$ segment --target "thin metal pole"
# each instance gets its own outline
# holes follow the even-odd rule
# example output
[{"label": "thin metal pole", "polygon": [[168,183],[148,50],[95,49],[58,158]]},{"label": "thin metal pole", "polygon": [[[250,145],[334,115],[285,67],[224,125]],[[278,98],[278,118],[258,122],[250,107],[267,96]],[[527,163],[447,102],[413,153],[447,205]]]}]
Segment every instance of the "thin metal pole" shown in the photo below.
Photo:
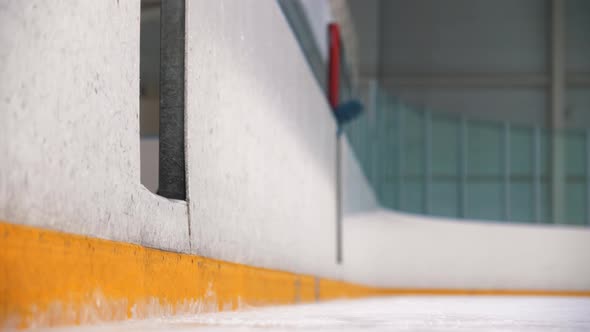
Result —
[{"label": "thin metal pole", "polygon": [[362,140],[361,138],[361,146],[360,153],[361,165],[366,165],[364,170],[367,174],[368,178],[370,179],[372,175],[372,169],[371,171],[370,161],[368,157],[368,136],[367,123],[366,119],[361,115],[357,120],[358,125],[360,126]]},{"label": "thin metal pole", "polygon": [[431,214],[431,196],[432,164],[432,122],[431,113],[428,111],[424,111],[424,171],[425,175],[424,182],[424,214]]},{"label": "thin metal pole", "polygon": [[342,136],[341,132],[342,128],[338,128],[336,139],[336,261],[339,265],[342,261],[342,193],[343,189],[342,182],[342,154],[341,150],[342,144]]},{"label": "thin metal pole", "polygon": [[534,202],[534,218],[536,223],[541,223],[541,175],[540,164],[541,144],[540,129],[537,127],[535,127],[533,133],[533,180]]},{"label": "thin metal pole", "polygon": [[504,194],[504,216],[506,221],[509,221],[511,219],[510,190],[510,161],[511,163],[510,154],[511,153],[510,146],[510,125],[507,121],[504,124],[504,140],[503,144],[504,148]]},{"label": "thin metal pole", "polygon": [[367,121],[369,122],[370,134],[369,146],[371,165],[371,175],[370,182],[374,189],[375,189],[378,200],[382,197],[382,189],[384,180],[382,162],[383,156],[378,153],[381,149],[382,142],[381,140],[382,126],[383,118],[379,109],[380,105],[377,89],[376,81],[372,79],[369,83],[369,98],[370,104],[367,116]]},{"label": "thin metal pole", "polygon": [[565,0],[551,0],[550,22],[549,39],[550,51],[549,55],[551,80],[550,91],[550,115],[549,117],[551,129],[551,217],[552,223],[562,223],[564,215],[565,181],[565,154],[561,129],[563,129],[565,121],[565,97],[566,88],[565,83],[566,69],[565,63],[566,59],[565,50],[565,29],[566,25]]},{"label": "thin metal pole", "polygon": [[398,103],[397,121],[398,141],[398,169],[397,208],[402,211],[404,202],[403,198],[404,191],[404,165],[405,159],[404,152],[404,123],[403,123],[405,119],[404,114],[404,106]]},{"label": "thin metal pole", "polygon": [[[338,24],[333,23],[328,26],[329,59],[328,86],[328,98],[331,106],[334,108],[339,104],[340,84],[340,68],[341,64],[340,53],[340,30]],[[342,182],[342,154],[341,149],[342,133],[344,128],[339,124],[337,129],[336,138],[336,261],[339,265],[342,261]],[[366,160],[363,160],[361,155],[360,165],[366,164]]]},{"label": "thin metal pole", "polygon": [[459,125],[459,145],[460,149],[459,172],[459,200],[458,198],[459,209],[458,210],[460,218],[466,218],[467,192],[466,184],[467,172],[467,133],[466,120],[464,116],[461,116]]},{"label": "thin metal pole", "polygon": [[590,224],[590,130],[589,128],[586,132],[586,186],[586,222],[589,226]]}]

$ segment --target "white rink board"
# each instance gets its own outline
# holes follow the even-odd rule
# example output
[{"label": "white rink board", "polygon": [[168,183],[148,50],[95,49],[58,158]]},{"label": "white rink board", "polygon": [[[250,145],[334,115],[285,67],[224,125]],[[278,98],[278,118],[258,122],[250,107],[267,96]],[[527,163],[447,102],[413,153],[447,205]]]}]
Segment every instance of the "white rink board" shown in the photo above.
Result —
[{"label": "white rink board", "polygon": [[335,181],[336,125],[327,102],[302,55],[300,48],[277,3],[273,1],[219,1],[200,0],[186,2],[186,88],[188,92],[186,99],[186,150],[189,220],[191,227],[192,252],[205,256],[240,263],[302,273],[334,276],[336,272],[336,185]]},{"label": "white rink board", "polygon": [[566,290],[587,291],[590,287],[590,229],[584,228],[498,223],[440,218],[403,213],[382,209],[346,217],[343,228],[345,280],[376,286],[400,288],[477,289],[532,290],[548,290],[561,291]]}]

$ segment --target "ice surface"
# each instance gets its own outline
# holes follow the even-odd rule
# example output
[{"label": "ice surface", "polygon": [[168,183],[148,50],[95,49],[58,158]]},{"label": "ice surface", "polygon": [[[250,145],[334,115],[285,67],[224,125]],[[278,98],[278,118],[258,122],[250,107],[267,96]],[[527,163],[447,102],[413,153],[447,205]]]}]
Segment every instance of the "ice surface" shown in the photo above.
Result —
[{"label": "ice surface", "polygon": [[503,331],[590,331],[590,298],[532,297],[451,297],[402,296],[344,301],[346,300],[314,304],[258,308],[237,312],[227,312],[124,322],[95,326],[58,329],[65,331],[142,331],[175,332],[194,331],[198,332],[215,331],[339,331],[350,332],[362,330],[377,331]]}]

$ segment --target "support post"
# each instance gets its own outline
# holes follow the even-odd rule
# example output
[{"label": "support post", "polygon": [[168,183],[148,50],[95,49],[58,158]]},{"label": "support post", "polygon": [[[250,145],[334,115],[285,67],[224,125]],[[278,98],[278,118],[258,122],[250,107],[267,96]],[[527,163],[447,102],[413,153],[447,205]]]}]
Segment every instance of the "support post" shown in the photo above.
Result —
[{"label": "support post", "polygon": [[425,175],[424,182],[424,214],[431,214],[431,192],[432,170],[432,123],[431,112],[424,110],[424,145],[425,149],[424,162],[424,171]]},{"label": "support post", "polygon": [[367,118],[369,125],[369,136],[370,134],[369,146],[371,165],[371,174],[370,183],[375,188],[378,201],[381,201],[385,178],[385,174],[383,164],[384,161],[379,152],[380,145],[376,144],[373,144],[373,141],[383,139],[383,128],[385,119],[383,115],[379,110],[380,104],[377,83],[373,78],[369,82],[369,91],[368,95],[369,103]]},{"label": "support post", "polygon": [[590,129],[589,129],[587,130],[586,131],[586,147],[585,151],[586,155],[585,162],[586,160],[586,176],[585,180],[586,188],[586,222],[590,227]]},{"label": "support post", "polygon": [[[338,106],[339,99],[340,61],[340,54],[341,50],[339,25],[333,23],[328,26],[329,57],[328,80],[328,96],[329,102],[333,110]],[[343,128],[338,124],[336,136],[336,261],[339,265],[342,261],[342,198],[343,194],[342,173],[342,132]]]},{"label": "support post", "polygon": [[510,136],[510,125],[507,121],[504,124],[504,137],[503,142],[504,158],[503,156],[504,162],[504,217],[506,221],[510,221],[511,217],[511,204],[510,189],[511,181],[510,177],[511,173],[510,166],[511,161]]},{"label": "support post", "polygon": [[542,223],[541,210],[541,167],[540,169],[541,161],[541,135],[539,127],[535,127],[533,131],[533,149],[532,153],[533,157],[533,193],[534,219],[536,223]]},{"label": "support post", "polygon": [[463,114],[460,119],[459,128],[459,145],[460,149],[459,172],[459,197],[458,201],[459,207],[458,212],[460,218],[466,218],[467,198],[467,190],[466,186],[467,178],[467,129],[466,120]]},{"label": "support post", "polygon": [[343,194],[342,173],[342,136],[339,132],[336,137],[336,261],[339,265],[342,261],[342,198]]},{"label": "support post", "polygon": [[404,202],[403,198],[404,192],[404,180],[405,172],[404,168],[405,164],[404,135],[404,106],[399,103],[396,103],[398,109],[397,112],[397,124],[396,124],[398,136],[398,156],[397,160],[398,164],[398,175],[397,198],[397,208],[402,211]]},{"label": "support post", "polygon": [[564,45],[565,29],[564,0],[551,0],[551,23],[550,40],[551,50],[550,54],[551,64],[550,70],[551,74],[550,103],[551,151],[551,215],[553,223],[563,223],[564,211],[563,212],[564,200],[565,179],[564,168],[565,156],[562,135],[561,131],[564,127],[565,97],[565,49]]}]

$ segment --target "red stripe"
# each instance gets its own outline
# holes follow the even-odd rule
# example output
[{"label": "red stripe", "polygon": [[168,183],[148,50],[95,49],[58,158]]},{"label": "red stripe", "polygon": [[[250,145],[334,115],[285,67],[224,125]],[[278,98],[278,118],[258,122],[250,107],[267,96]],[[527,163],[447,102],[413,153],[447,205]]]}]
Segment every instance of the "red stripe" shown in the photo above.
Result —
[{"label": "red stripe", "polygon": [[329,53],[328,92],[328,98],[330,103],[333,108],[338,104],[339,96],[340,62],[340,54],[341,50],[339,25],[333,23],[329,25]]}]

